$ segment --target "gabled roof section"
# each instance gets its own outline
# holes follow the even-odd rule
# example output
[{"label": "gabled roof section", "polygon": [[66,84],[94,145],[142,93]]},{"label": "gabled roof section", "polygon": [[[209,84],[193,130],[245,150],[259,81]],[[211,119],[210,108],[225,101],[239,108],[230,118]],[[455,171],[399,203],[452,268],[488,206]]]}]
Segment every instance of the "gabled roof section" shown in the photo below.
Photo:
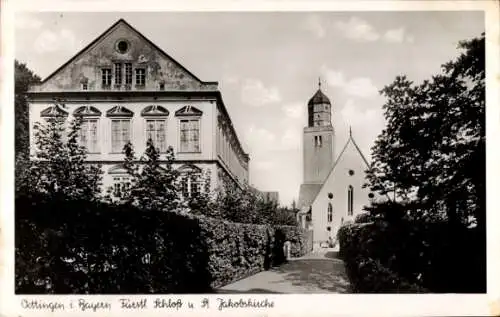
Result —
[{"label": "gabled roof section", "polygon": [[101,116],[101,111],[96,108],[97,107],[89,106],[81,106],[74,111],[74,116]]},{"label": "gabled roof section", "polygon": [[[172,62],[176,67],[180,69],[190,77],[203,85],[217,86],[219,84],[214,81],[208,82],[204,82],[169,55],[168,54],[122,18],[117,21],[91,42],[77,53],[65,63],[58,68],[43,80],[40,84],[35,86],[43,86],[56,75],[61,72],[67,67],[76,61],[87,52],[89,52],[105,38],[111,34],[117,29],[122,26],[124,26],[130,30],[133,34],[139,38],[165,58]],[[79,83],[83,82],[81,77],[78,81]],[[84,82],[88,81],[88,79]]]},{"label": "gabled roof section", "polygon": [[67,112],[61,108],[58,104],[51,106],[41,111],[40,116],[43,117],[53,117],[68,116],[68,112]]},{"label": "gabled roof section", "polygon": [[190,106],[185,106],[175,112],[175,116],[200,116],[204,113],[202,111],[194,107]]},{"label": "gabled roof section", "polygon": [[202,170],[198,167],[192,164],[185,164],[178,168],[177,171],[181,173],[200,173]]},{"label": "gabled roof section", "polygon": [[127,108],[123,106],[115,106],[106,112],[106,116],[111,117],[132,117],[134,113],[130,110]]},{"label": "gabled roof section", "polygon": [[169,115],[169,111],[165,108],[159,105],[151,105],[144,108],[141,113],[142,116],[167,116]]}]

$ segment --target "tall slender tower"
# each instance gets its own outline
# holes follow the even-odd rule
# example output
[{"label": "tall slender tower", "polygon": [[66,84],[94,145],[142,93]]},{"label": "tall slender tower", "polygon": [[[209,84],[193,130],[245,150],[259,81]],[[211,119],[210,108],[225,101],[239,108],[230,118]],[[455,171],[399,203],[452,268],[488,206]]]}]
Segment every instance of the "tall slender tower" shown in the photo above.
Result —
[{"label": "tall slender tower", "polygon": [[321,91],[321,80],[318,85],[318,89],[308,103],[308,124],[303,131],[303,183],[301,186],[299,196],[299,209],[310,204],[319,190],[321,185],[325,180],[333,165],[334,155],[334,129],[331,121],[332,111],[330,99]]}]

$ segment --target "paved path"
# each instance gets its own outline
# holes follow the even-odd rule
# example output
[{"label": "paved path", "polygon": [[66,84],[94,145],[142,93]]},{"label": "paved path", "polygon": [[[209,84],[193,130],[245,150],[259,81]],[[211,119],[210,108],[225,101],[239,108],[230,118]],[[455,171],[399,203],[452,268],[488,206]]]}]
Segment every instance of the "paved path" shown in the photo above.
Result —
[{"label": "paved path", "polygon": [[217,290],[217,293],[298,293],[350,293],[349,284],[342,260],[337,257],[338,252],[333,249],[324,249],[317,252],[313,252],[301,258],[292,259],[287,263],[275,268],[261,272],[249,277],[223,287]]}]

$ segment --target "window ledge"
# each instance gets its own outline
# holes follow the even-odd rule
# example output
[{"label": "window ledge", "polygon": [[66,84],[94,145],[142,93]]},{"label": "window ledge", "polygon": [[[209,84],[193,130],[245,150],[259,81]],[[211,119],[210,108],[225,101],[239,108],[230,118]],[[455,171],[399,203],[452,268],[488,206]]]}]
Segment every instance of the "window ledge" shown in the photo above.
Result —
[{"label": "window ledge", "polygon": [[201,151],[178,151],[175,153],[180,154],[200,154],[203,152]]}]

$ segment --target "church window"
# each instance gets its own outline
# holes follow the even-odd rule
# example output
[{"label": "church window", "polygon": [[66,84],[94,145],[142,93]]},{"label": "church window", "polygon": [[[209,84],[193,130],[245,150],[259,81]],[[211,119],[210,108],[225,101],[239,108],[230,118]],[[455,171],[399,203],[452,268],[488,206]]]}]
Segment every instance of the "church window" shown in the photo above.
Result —
[{"label": "church window", "polygon": [[354,190],[352,185],[349,185],[348,188],[348,197],[347,201],[348,205],[347,210],[348,216],[352,216],[353,214],[353,198]]},{"label": "church window", "polygon": [[314,139],[314,146],[317,147],[322,147],[322,136],[315,136]]},{"label": "church window", "polygon": [[110,85],[111,87],[111,81],[112,77],[111,68],[103,68],[102,71],[102,84],[103,88],[109,88]]},{"label": "church window", "polygon": [[332,222],[333,220],[333,211],[332,204],[330,203],[328,203],[327,220],[328,222]]}]

